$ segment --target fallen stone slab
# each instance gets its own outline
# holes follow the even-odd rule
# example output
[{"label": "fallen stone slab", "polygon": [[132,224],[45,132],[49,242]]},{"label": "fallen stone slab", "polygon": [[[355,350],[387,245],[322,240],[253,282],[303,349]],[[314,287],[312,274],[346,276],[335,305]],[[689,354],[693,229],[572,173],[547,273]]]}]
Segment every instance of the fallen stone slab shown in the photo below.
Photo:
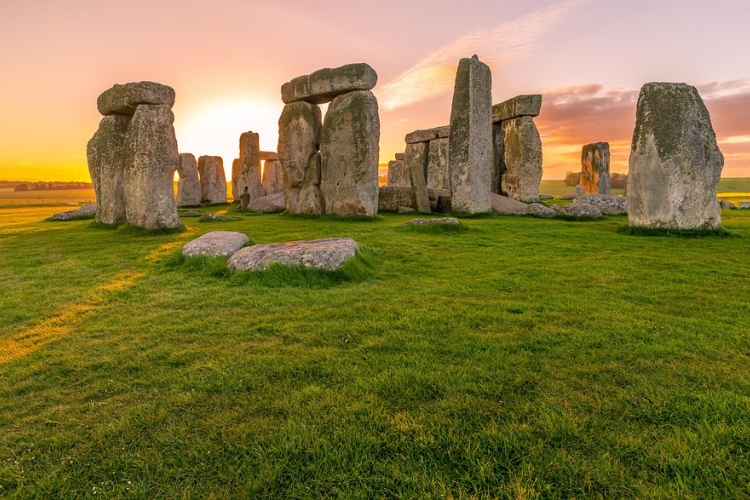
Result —
[{"label": "fallen stone slab", "polygon": [[329,270],[336,270],[356,255],[358,244],[350,238],[330,238],[321,240],[305,241],[296,241],[284,243],[256,245],[239,250],[229,260],[227,264],[229,269],[241,271],[254,270],[264,270],[273,264]]},{"label": "fallen stone slab", "polygon": [[627,215],[628,209],[627,198],[623,197],[603,194],[591,194],[587,195],[578,196],[574,199],[576,203],[582,203],[596,206],[603,214],[612,215]]},{"label": "fallen stone slab", "polygon": [[283,212],[286,207],[286,198],[283,192],[270,195],[251,201],[248,207],[250,211],[260,213],[266,213]]},{"label": "fallen stone slab", "polygon": [[63,221],[76,220],[91,219],[95,218],[97,211],[97,203],[92,203],[83,206],[76,210],[57,213],[52,216],[52,220]]},{"label": "fallen stone slab", "polygon": [[505,196],[499,195],[495,193],[491,193],[491,197],[492,211],[497,214],[502,215],[522,215],[527,213],[528,208],[527,204]]},{"label": "fallen stone slab", "polygon": [[542,102],[542,95],[521,95],[492,106],[492,122],[496,123],[524,116],[537,117],[540,113]]},{"label": "fallen stone slab", "polygon": [[179,216],[182,217],[200,217],[204,214],[202,212],[195,210],[187,210],[182,212],[178,212]]},{"label": "fallen stone slab", "polygon": [[168,86],[153,82],[146,81],[123,84],[117,84],[100,95],[97,100],[97,107],[100,113],[105,116],[116,114],[134,115],[137,106],[142,104],[155,105],[166,105],[173,108],[175,101],[175,93],[174,89]]},{"label": "fallen stone slab", "polygon": [[552,218],[555,214],[554,210],[542,204],[538,203],[532,203],[527,206],[527,214],[535,217],[542,218]]},{"label": "fallen stone slab", "polygon": [[417,206],[415,191],[411,187],[395,186],[380,186],[378,194],[378,212],[397,212],[402,208],[407,207],[416,210]]},{"label": "fallen stone slab", "polygon": [[225,215],[217,214],[203,214],[199,220],[199,222],[224,222],[240,220],[240,219],[233,217]]},{"label": "fallen stone slab", "polygon": [[450,138],[450,125],[438,127],[429,129],[417,130],[406,135],[405,140],[406,144],[410,144],[422,142],[427,142],[441,138]]},{"label": "fallen stone slab", "polygon": [[250,241],[248,236],[242,233],[225,231],[216,231],[207,233],[183,246],[182,254],[187,257],[191,257],[199,255],[206,255],[214,257],[225,256],[230,256],[234,254]]},{"label": "fallen stone slab", "polygon": [[566,205],[553,205],[552,209],[554,210],[556,215],[568,217],[572,217],[584,219],[596,219],[602,217],[602,212],[596,206],[585,203],[578,202],[574,202]]},{"label": "fallen stone slab", "polygon": [[334,68],[325,68],[308,75],[296,78],[282,85],[281,91],[283,103],[288,104],[300,101],[304,101],[314,104],[321,104],[329,102],[340,95],[359,90],[368,91],[374,88],[377,83],[378,77],[374,69],[365,63],[356,63]]},{"label": "fallen stone slab", "polygon": [[461,225],[460,221],[456,218],[450,217],[440,218],[426,219],[416,218],[404,224],[404,226],[415,225]]}]

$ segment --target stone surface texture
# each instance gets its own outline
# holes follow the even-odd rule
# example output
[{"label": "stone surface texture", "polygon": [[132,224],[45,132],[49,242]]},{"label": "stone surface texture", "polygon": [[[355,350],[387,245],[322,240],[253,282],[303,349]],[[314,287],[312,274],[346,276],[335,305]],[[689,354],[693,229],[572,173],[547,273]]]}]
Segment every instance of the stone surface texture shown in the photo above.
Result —
[{"label": "stone surface texture", "polygon": [[320,190],[321,169],[319,149],[322,127],[321,111],[317,106],[306,102],[296,102],[285,106],[279,120],[278,154],[281,163],[286,202],[286,212],[295,214],[319,215],[323,213],[323,203]]},{"label": "stone surface texture", "polygon": [[542,144],[538,130],[531,116],[524,116],[502,122],[501,128],[502,140],[502,169],[501,191],[509,197],[524,202],[537,202],[539,198],[539,188],[543,174],[542,159]]},{"label": "stone surface texture", "polygon": [[493,151],[492,138],[492,106],[491,101],[492,79],[489,67],[475,56],[470,59],[462,59],[459,64],[455,85],[451,112],[449,153],[453,210],[462,213],[483,213],[493,210],[490,199],[491,185],[491,167]]},{"label": "stone surface texture", "polygon": [[450,138],[450,126],[447,125],[429,129],[417,130],[406,135],[405,140],[406,144],[409,144],[421,142],[427,142],[441,138]]},{"label": "stone surface texture", "polygon": [[593,219],[602,217],[602,212],[596,206],[586,203],[575,201],[573,203],[562,205],[553,205],[552,208],[556,215],[579,218],[589,218]]},{"label": "stone surface texture", "polygon": [[411,187],[411,181],[410,176],[406,167],[406,162],[403,160],[395,160],[389,162],[388,169],[388,176],[387,185],[394,187]]},{"label": "stone surface texture", "polygon": [[225,175],[222,158],[217,156],[201,156],[198,161],[198,167],[201,184],[201,198],[202,202],[210,204],[220,204],[227,203],[227,188]]},{"label": "stone surface texture", "polygon": [[534,117],[540,114],[542,103],[542,95],[521,95],[495,105],[492,108],[492,119],[493,123],[497,123],[509,120],[523,116],[529,116]]},{"label": "stone surface texture", "polygon": [[616,196],[601,194],[593,194],[589,195],[577,196],[574,202],[587,204],[595,206],[604,214],[611,215],[626,215],[628,212],[628,207],[627,198],[620,196]]},{"label": "stone surface texture", "polygon": [[244,234],[236,232],[220,231],[207,233],[183,246],[182,254],[187,257],[193,257],[199,255],[205,255],[214,257],[225,256],[231,256],[249,242],[249,238]]},{"label": "stone surface texture", "polygon": [[285,104],[301,101],[305,101],[315,104],[321,104],[329,102],[338,96],[355,91],[368,91],[374,88],[377,83],[378,77],[373,68],[364,63],[355,63],[336,68],[327,68],[319,70],[311,74],[296,78],[284,84],[281,89],[282,99]]},{"label": "stone surface texture", "polygon": [[491,198],[492,211],[497,214],[502,215],[522,215],[527,213],[528,209],[528,205],[524,203],[505,196],[492,193]]},{"label": "stone surface texture", "polygon": [[416,218],[404,224],[405,225],[450,225],[461,225],[460,221],[456,218],[450,217],[444,217],[442,218],[436,218],[428,219]]},{"label": "stone surface texture", "polygon": [[284,211],[286,207],[286,201],[284,193],[276,193],[251,201],[248,208],[253,212],[264,213],[271,213]]},{"label": "stone surface texture", "polygon": [[610,188],[610,147],[608,142],[599,142],[583,146],[581,161],[581,176],[580,180],[582,188],[586,194],[602,194],[609,195],[611,191]]},{"label": "stone surface texture", "polygon": [[251,201],[263,197],[265,194],[262,184],[261,171],[261,160],[260,141],[259,134],[249,131],[240,135],[240,156],[233,165],[232,174],[232,195],[234,200],[239,200],[242,195],[247,191]]},{"label": "stone surface texture", "polygon": [[64,221],[71,220],[92,219],[96,216],[98,207],[96,203],[91,203],[81,207],[77,210],[55,213],[52,217],[53,220]]},{"label": "stone surface texture", "polygon": [[336,270],[356,255],[358,245],[354,240],[347,238],[331,238],[322,240],[306,241],[299,241],[275,244],[256,245],[242,249],[233,255],[228,262],[228,268],[235,270],[264,270],[275,263],[287,266],[304,267],[329,270]]},{"label": "stone surface texture", "polygon": [[416,209],[417,205],[416,199],[414,191],[411,187],[393,186],[381,186],[379,189],[378,212],[398,212],[401,207]]},{"label": "stone surface texture", "polygon": [[151,105],[141,104],[137,108],[128,127],[123,144],[123,159],[124,163],[123,180],[127,220],[131,225],[148,229],[175,228],[182,225],[177,212],[173,183],[173,176],[179,165],[178,150],[173,124],[174,116],[169,105]]},{"label": "stone surface texture", "polygon": [[746,202],[742,201],[744,202],[739,202],[739,209],[750,209],[750,202]]},{"label": "stone surface texture", "polygon": [[533,203],[528,205],[526,213],[533,216],[540,218],[550,218],[554,216],[555,212],[550,208],[540,203]]},{"label": "stone surface texture", "polygon": [[441,138],[430,141],[429,146],[427,169],[427,185],[428,189],[450,189],[449,149],[449,138]]},{"label": "stone surface texture", "polygon": [[280,161],[276,160],[265,160],[263,171],[263,180],[262,185],[265,196],[270,196],[270,195],[284,192],[283,175]]},{"label": "stone surface texture", "polygon": [[441,213],[448,213],[452,212],[452,197],[449,189],[428,189],[428,194],[431,211]]},{"label": "stone surface texture", "polygon": [[721,200],[720,203],[721,208],[733,209],[737,209],[737,206],[729,201]]},{"label": "stone surface texture", "polygon": [[406,166],[415,196],[416,202],[416,207],[419,212],[426,213],[431,212],[426,182],[425,173],[428,159],[429,147],[429,143],[425,142],[421,142],[406,145]]},{"label": "stone surface texture", "polygon": [[117,84],[100,95],[97,100],[97,107],[100,113],[105,116],[116,114],[134,115],[138,105],[144,104],[151,105],[164,105],[172,108],[175,101],[175,91],[171,87],[153,82],[144,81],[125,84]]},{"label": "stone surface texture", "polygon": [[627,186],[630,226],[675,229],[715,229],[721,225],[721,212],[716,194],[716,190],[724,163],[724,157],[719,149],[709,113],[697,90],[690,85],[674,83],[650,83],[642,87],[637,107],[636,124],[631,150],[630,167]]},{"label": "stone surface texture", "polygon": [[346,216],[373,216],[377,214],[378,202],[378,178],[380,127],[378,104],[374,94],[369,91],[355,91],[336,97],[330,104],[326,114],[320,145],[321,161],[321,191],[325,206],[324,213]]},{"label": "stone surface texture", "polygon": [[194,155],[189,153],[179,154],[179,161],[177,170],[179,177],[177,188],[177,194],[176,203],[178,207],[200,205],[201,201],[201,186],[198,169],[198,163]]},{"label": "stone surface texture", "polygon": [[87,159],[89,171],[95,191],[98,209],[96,216],[97,222],[108,224],[120,224],[126,221],[126,213],[123,174],[125,165],[124,150],[124,143],[131,117],[124,115],[105,116],[101,121],[98,130],[87,145]]},{"label": "stone surface texture", "polygon": [[274,161],[278,161],[279,157],[277,152],[261,151],[259,157],[260,155],[260,160],[265,162],[270,160]]}]

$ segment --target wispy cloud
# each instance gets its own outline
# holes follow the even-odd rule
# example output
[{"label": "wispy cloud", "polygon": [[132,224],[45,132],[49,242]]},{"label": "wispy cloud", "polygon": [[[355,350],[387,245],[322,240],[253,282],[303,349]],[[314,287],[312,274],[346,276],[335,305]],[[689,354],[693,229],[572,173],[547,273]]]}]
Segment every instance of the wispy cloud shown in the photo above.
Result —
[{"label": "wispy cloud", "polygon": [[384,86],[378,92],[378,99],[382,108],[386,110],[392,110],[429,99],[448,92],[452,91],[459,59],[477,54],[482,61],[494,68],[515,61],[523,60],[539,49],[545,37],[572,9],[590,0],[567,0],[489,29],[469,33],[439,48]]}]

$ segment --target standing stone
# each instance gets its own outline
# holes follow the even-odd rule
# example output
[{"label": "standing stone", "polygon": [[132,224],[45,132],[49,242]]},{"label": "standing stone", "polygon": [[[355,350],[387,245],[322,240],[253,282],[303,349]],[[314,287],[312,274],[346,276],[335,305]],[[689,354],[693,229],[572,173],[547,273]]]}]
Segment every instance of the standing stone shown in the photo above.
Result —
[{"label": "standing stone", "polygon": [[584,191],[587,194],[610,194],[610,150],[609,143],[605,142],[599,142],[583,146],[581,162],[582,168],[580,181]]},{"label": "standing stone", "polygon": [[405,162],[402,160],[393,160],[388,163],[387,186],[394,187],[398,187],[402,186],[404,182],[404,178]]},{"label": "standing stone", "polygon": [[373,216],[377,214],[378,200],[378,179],[380,124],[377,100],[371,91],[355,91],[336,97],[331,103],[326,114],[320,146],[321,156],[321,190],[325,206],[325,213],[349,216]]},{"label": "standing stone", "polygon": [[246,187],[251,200],[257,199],[263,197],[265,193],[262,186],[261,177],[261,156],[259,134],[250,131],[242,134],[240,138],[240,156],[237,162],[233,164],[232,191],[233,199],[238,200],[245,192]]},{"label": "standing stone", "polygon": [[409,173],[412,186],[414,190],[418,212],[431,213],[431,210],[425,175],[429,152],[429,143],[425,142],[419,142],[406,145],[406,167]]},{"label": "standing stone", "polygon": [[439,138],[429,142],[429,148],[427,168],[427,189],[450,189],[449,151],[449,138]]},{"label": "standing stone", "polygon": [[266,196],[284,192],[283,178],[281,164],[279,160],[267,159],[264,164],[262,186]]},{"label": "standing stone", "polygon": [[143,104],[138,106],[129,125],[124,141],[123,152],[124,169],[123,178],[127,221],[134,226],[149,229],[172,228],[178,227],[182,224],[177,213],[173,183],[173,175],[179,164],[177,143],[173,126],[174,116],[169,105],[147,105]]},{"label": "standing stone", "polygon": [[198,168],[200,177],[201,189],[201,201],[210,204],[222,204],[227,203],[227,191],[226,180],[222,158],[217,156],[201,156],[198,161]]},{"label": "standing stone", "polygon": [[191,206],[196,206],[201,204],[201,185],[198,170],[198,164],[194,155],[189,153],[184,153],[179,155],[179,162],[177,170],[179,177],[176,202],[178,207]]},{"label": "standing stone", "polygon": [[493,123],[493,158],[491,170],[491,193],[502,195],[508,197],[507,193],[503,192],[502,187],[502,179],[506,172],[504,153],[504,137],[503,128],[501,123]]},{"label": "standing stone", "polygon": [[502,177],[501,190],[510,198],[527,203],[539,202],[539,187],[543,176],[542,159],[542,148],[541,139],[537,128],[531,116],[522,116],[501,123],[503,162],[501,169],[505,171]]},{"label": "standing stone", "polygon": [[108,224],[120,224],[126,221],[126,214],[123,179],[123,148],[128,126],[131,120],[130,116],[122,115],[105,116],[100,123],[99,128],[87,145],[87,156],[89,172],[94,186],[98,207],[96,215],[97,222]]},{"label": "standing stone", "polygon": [[649,83],[642,87],[637,108],[636,125],[631,150],[628,184],[628,200],[629,222],[631,226],[672,229],[715,229],[721,226],[721,212],[716,193],[724,163],[724,157],[719,149],[709,113],[696,88],[685,84],[669,83]]},{"label": "standing stone", "polygon": [[475,56],[470,59],[462,59],[459,64],[455,85],[451,114],[449,148],[449,154],[451,177],[452,205],[454,211],[468,213],[484,213],[493,210],[490,199],[492,151],[492,112],[491,95],[492,81],[490,68]]},{"label": "standing stone", "polygon": [[318,106],[304,102],[296,102],[285,106],[279,120],[278,153],[282,168],[282,175],[286,199],[286,209],[288,213],[299,214],[320,215],[324,211],[320,190],[320,159],[319,148],[322,125],[321,112]]}]

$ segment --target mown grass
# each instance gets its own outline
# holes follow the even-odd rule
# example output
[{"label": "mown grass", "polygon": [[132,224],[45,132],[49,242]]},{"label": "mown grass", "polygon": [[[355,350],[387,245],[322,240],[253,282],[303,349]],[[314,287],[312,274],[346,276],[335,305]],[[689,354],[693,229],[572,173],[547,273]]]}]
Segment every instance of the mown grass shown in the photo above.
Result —
[{"label": "mown grass", "polygon": [[[86,221],[55,224],[42,222],[54,209],[2,210],[0,230],[0,497],[17,498],[177,498],[742,498],[750,495],[750,262],[749,258],[750,212],[724,210],[725,227],[738,238],[642,238],[617,233],[625,216],[584,223],[516,217],[461,219],[466,231],[450,234],[403,230],[413,215],[385,215],[369,223],[270,215],[208,225],[187,219],[184,233],[137,238],[123,229],[99,230]],[[357,240],[365,249],[341,275],[276,268],[260,274],[224,272],[222,260],[181,261],[178,251],[185,242],[212,230],[243,231],[256,243],[343,236]]]}]

